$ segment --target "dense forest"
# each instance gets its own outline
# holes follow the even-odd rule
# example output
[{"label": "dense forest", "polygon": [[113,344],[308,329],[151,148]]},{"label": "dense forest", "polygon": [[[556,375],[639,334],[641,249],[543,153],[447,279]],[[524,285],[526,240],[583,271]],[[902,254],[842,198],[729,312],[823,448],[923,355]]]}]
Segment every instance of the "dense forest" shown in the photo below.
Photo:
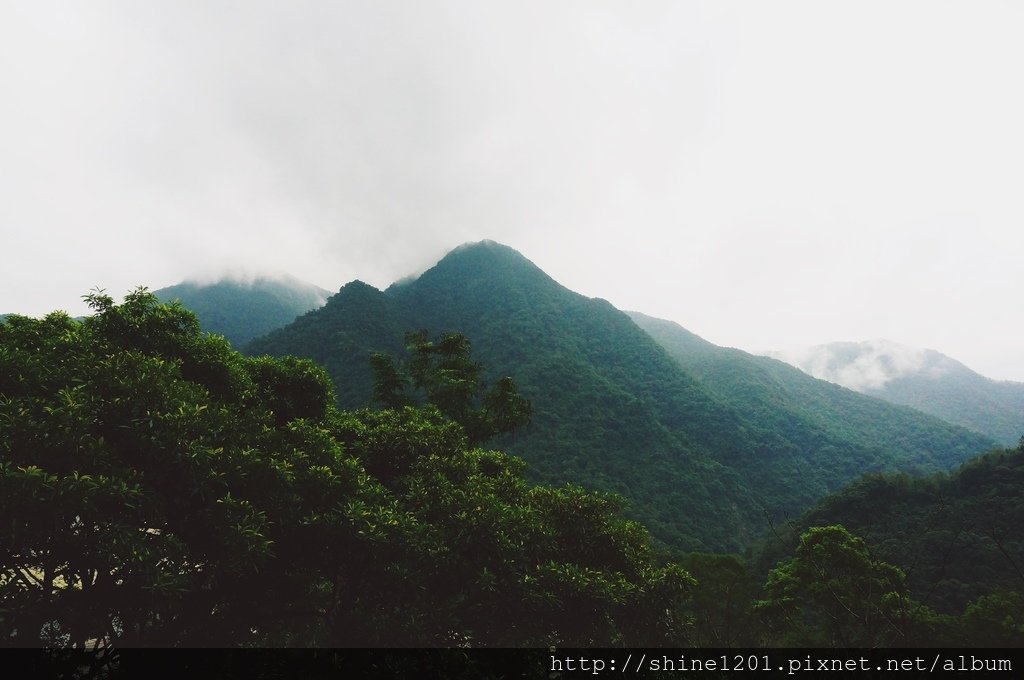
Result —
[{"label": "dense forest", "polygon": [[[519,436],[537,414],[533,396],[514,381],[489,374],[462,334],[408,333],[401,354],[378,353],[367,359],[376,406],[354,410],[339,409],[328,373],[307,359],[244,356],[221,337],[202,332],[194,314],[139,289],[120,304],[100,293],[87,296],[95,314],[78,321],[58,312],[37,320],[13,315],[0,324],[0,448],[0,638],[5,646],[690,646],[1024,645],[1020,480],[1024,449],[991,453],[952,472],[921,477],[893,474],[868,476],[792,522],[776,525],[742,556],[660,549],[642,525],[624,517],[625,498],[572,485],[536,485],[526,479],[523,459],[489,448],[499,439]],[[679,521],[705,523],[709,517],[693,513]]]},{"label": "dense forest", "polygon": [[827,499],[804,518],[804,526],[841,523],[864,538],[880,558],[905,566],[910,590],[923,602],[946,614],[960,611],[970,602],[993,592],[1024,592],[1024,506],[1020,495],[1024,485],[1024,445],[1013,450],[995,451],[970,461],[952,473],[918,477],[907,475],[870,475]]},{"label": "dense forest", "polygon": [[[432,405],[347,413],[336,409],[327,374],[307,360],[244,358],[219,337],[202,333],[192,314],[140,290],[118,305],[104,295],[89,296],[95,314],[80,322],[58,312],[39,320],[12,316],[0,328],[0,513],[2,517],[0,640],[18,646],[107,644],[157,646],[261,645],[376,646],[666,644],[685,634],[677,606],[693,583],[679,565],[657,563],[644,528],[620,517],[621,500],[574,487],[536,487],[524,482],[522,460],[469,445],[465,427]],[[418,374],[448,379],[445,357],[428,352]],[[492,394],[464,392],[466,413],[493,406]],[[521,416],[494,424],[495,429],[515,426]]]},{"label": "dense forest", "polygon": [[891,647],[895,646],[1024,647],[1024,545],[1019,527],[1024,519],[1024,443],[1016,449],[994,451],[968,462],[954,472],[929,475],[872,474],[856,482],[797,519],[776,526],[741,555],[694,553],[673,555],[697,583],[682,607],[689,624],[688,644],[700,647]]},{"label": "dense forest", "polygon": [[329,292],[307,283],[288,277],[273,279],[259,277],[248,281],[222,280],[207,284],[186,282],[153,291],[160,300],[169,302],[177,300],[196,315],[205,331],[222,335],[236,347],[293,321],[296,317],[322,305],[328,296]]},{"label": "dense forest", "polygon": [[932,417],[817,381],[782,363],[765,359],[768,367],[729,356],[713,376],[681,361],[675,352],[605,300],[587,298],[561,286],[521,254],[499,243],[483,242],[458,247],[425,273],[382,291],[358,281],[347,284],[323,306],[243,347],[249,355],[304,356],[323,366],[332,378],[341,408],[358,408],[371,404],[374,377],[367,358],[376,351],[401,356],[406,331],[458,332],[469,338],[489,380],[510,376],[535,408],[530,426],[495,440],[495,445],[528,460],[530,480],[546,484],[580,483],[590,488],[618,493],[630,500],[630,516],[644,523],[660,544],[687,550],[740,550],[766,530],[765,514],[777,520],[794,517],[867,471],[944,471],[996,445],[992,440]]},{"label": "dense forest", "polygon": [[1004,446],[1015,446],[1024,429],[1024,383],[994,380],[981,375],[959,362],[934,350],[916,349],[888,341],[877,340],[860,342],[836,342],[810,348],[792,355],[780,355],[811,375],[840,384],[890,402],[908,406],[987,435]]}]

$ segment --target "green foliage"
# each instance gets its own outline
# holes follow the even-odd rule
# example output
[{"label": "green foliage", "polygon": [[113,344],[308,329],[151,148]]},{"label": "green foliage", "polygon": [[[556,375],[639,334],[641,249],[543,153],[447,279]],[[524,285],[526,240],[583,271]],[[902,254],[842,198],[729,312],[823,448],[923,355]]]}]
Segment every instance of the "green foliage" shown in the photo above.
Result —
[{"label": "green foliage", "polygon": [[343,287],[320,309],[295,319],[292,323],[251,341],[243,349],[249,355],[298,356],[311,359],[326,369],[332,380],[338,405],[343,408],[361,408],[369,406],[374,395],[375,375],[366,358],[375,352],[397,357],[404,349],[402,339],[406,330],[419,326],[407,325],[397,312],[393,303],[378,290],[362,282],[354,281]]},{"label": "green foliage", "polygon": [[794,556],[770,571],[765,586],[764,598],[757,602],[756,610],[765,618],[769,645],[783,646],[868,648],[904,644],[930,614],[907,597],[904,574],[898,568],[870,556],[863,540],[838,525],[811,528],[802,535]]},{"label": "green foliage", "polygon": [[315,286],[293,279],[276,280],[260,278],[249,282],[223,280],[209,284],[183,283],[153,291],[160,300],[168,302],[176,300],[195,314],[203,330],[224,336],[234,345],[238,346],[287,324],[309,311],[321,306],[330,293]]},{"label": "green foliage", "polygon": [[954,473],[919,477],[904,475],[870,475],[827,499],[790,527],[781,527],[780,540],[765,544],[757,551],[759,564],[765,565],[781,559],[798,542],[794,535],[841,523],[863,538],[864,548],[877,560],[891,564],[905,575],[905,592],[901,595],[899,629],[906,644],[990,645],[1024,646],[1021,624],[1024,619],[1024,599],[1024,544],[1020,539],[1024,461],[1024,447],[1013,451],[995,451],[966,463]]},{"label": "green foliage", "polygon": [[339,413],[332,424],[332,434],[363,461],[367,470],[386,485],[417,528],[395,563],[376,572],[380,580],[359,591],[388,590],[397,614],[370,638],[363,637],[372,614],[350,600],[340,604],[332,624],[332,637],[369,644],[473,645],[478,646],[633,644],[678,644],[686,630],[678,609],[692,582],[678,566],[657,567],[645,529],[619,518],[621,498],[587,493],[577,487],[551,488],[529,486],[522,477],[524,461],[504,454],[468,448],[462,428],[433,409],[405,409]]},{"label": "green foliage", "polygon": [[[119,305],[100,292],[87,297],[96,314],[79,322],[57,312],[38,320],[11,315],[0,324],[0,613],[0,639],[4,645],[259,645],[390,646],[825,645],[1024,645],[1020,497],[1023,450],[990,453],[952,474],[920,478],[872,475],[835,495],[807,516],[795,535],[758,596],[758,571],[732,555],[690,554],[680,565],[663,563],[643,526],[623,518],[624,496],[584,491],[579,485],[531,486],[522,458],[473,447],[474,413],[497,414],[521,398],[509,379],[486,391],[489,372],[470,359],[468,342],[460,335],[412,338],[410,358],[400,364],[378,353],[380,395],[395,398],[385,410],[338,411],[328,375],[308,360],[239,356],[223,338],[201,333],[194,316],[139,289]],[[696,518],[709,518],[686,535],[699,536],[742,523],[743,511],[726,508],[747,485],[745,474],[701,453],[697,441],[676,439],[665,406],[626,396],[644,388],[587,355],[631,349],[638,373],[653,386],[660,365],[638,344],[616,341],[580,316],[574,320],[600,347],[526,364],[525,382],[550,385],[560,408],[539,413],[528,434],[542,423],[567,459],[561,468],[652,497],[645,508],[667,537]],[[714,415],[698,388],[678,376],[669,395]],[[741,461],[741,434],[721,435],[720,461]],[[601,437],[627,456],[577,447]],[[349,292],[371,306],[381,302],[367,287]],[[726,410],[707,428],[728,428],[736,423]],[[557,346],[577,337],[551,326]],[[665,447],[637,450],[633,436]]]},{"label": "green foliage", "polygon": [[1024,597],[1018,592],[998,590],[981,597],[969,604],[962,618],[962,629],[966,634],[963,640],[967,646],[986,647],[1024,647]]},{"label": "green foliage", "polygon": [[[684,550],[738,550],[760,536],[766,528],[765,516],[795,516],[868,470],[943,470],[992,445],[988,440],[929,418],[803,376],[805,383],[754,362],[722,358],[719,371],[702,371],[696,364],[683,364],[628,317],[603,300],[589,299],[564,289],[514,250],[486,241],[457,249],[416,279],[380,291],[357,281],[347,285],[323,307],[249,345],[248,352],[309,357],[324,366],[332,378],[341,408],[365,407],[373,399],[396,408],[419,400],[432,403],[464,424],[475,441],[496,427],[475,428],[466,414],[489,403],[479,391],[466,409],[466,398],[479,383],[493,385],[508,376],[532,404],[531,426],[491,439],[491,444],[525,458],[533,481],[557,485],[574,482],[629,498],[631,516],[647,525],[661,544]],[[473,340],[473,358],[484,365],[473,378],[469,358],[450,374],[469,377],[415,385],[408,364],[424,358],[435,368],[443,362],[441,353],[406,351],[404,362],[379,356],[367,363],[370,354],[401,357],[403,332],[411,328],[447,329]],[[495,407],[514,393],[501,388],[492,395]]]},{"label": "green foliage", "polygon": [[[0,513],[4,518],[2,564],[3,638],[20,645],[116,639],[120,644],[232,644],[253,637],[252,620],[258,607],[276,608],[278,599],[301,601],[275,558],[291,539],[281,529],[300,520],[310,494],[340,499],[356,492],[356,471],[337,446],[303,425],[301,418],[316,417],[323,406],[309,403],[305,391],[324,376],[308,362],[280,363],[274,381],[264,380],[265,366],[233,353],[222,338],[200,334],[195,317],[176,305],[162,305],[142,289],[127,296],[122,306],[100,293],[87,296],[95,315],[80,323],[56,313],[39,320],[13,317],[0,327]],[[280,618],[265,620],[259,634],[271,635],[278,625],[289,625],[287,612],[278,611]],[[333,488],[323,490],[318,467],[333,469]],[[272,410],[278,404],[290,405],[290,423]],[[261,604],[250,596],[253,591],[264,594]]]},{"label": "green foliage", "polygon": [[[992,380],[976,373],[961,363],[934,350],[917,350],[884,342],[835,342],[813,348],[812,354],[804,359],[804,366],[815,364],[827,367],[829,374],[837,376],[849,371],[857,372],[870,365],[887,378],[882,384],[867,383],[857,388],[860,392],[897,404],[908,406],[946,421],[986,435],[1001,446],[1014,446],[1024,431],[1024,383]],[[915,359],[909,363],[898,356],[909,352]]]},{"label": "green foliage", "polygon": [[370,360],[376,376],[374,398],[385,406],[395,408],[414,403],[415,399],[406,392],[410,386],[423,395],[423,400],[435,407],[448,418],[462,425],[472,445],[479,444],[499,434],[509,433],[529,423],[532,411],[530,402],[521,395],[510,377],[501,378],[486,393],[479,377],[481,366],[470,359],[470,342],[458,333],[443,333],[437,341],[429,341],[427,331],[406,334],[406,347],[410,357],[400,369],[389,356],[378,353],[371,354]]},{"label": "green foliage", "polygon": [[905,569],[911,593],[936,610],[947,614],[959,614],[969,602],[997,589],[1024,593],[1024,544],[1019,527],[1024,523],[1024,448],[1011,451],[995,451],[968,462],[954,473],[919,477],[903,475],[873,475],[826,499],[801,522],[803,526],[840,522],[865,538],[880,557]]},{"label": "green foliage", "polygon": [[193,315],[140,289],[118,304],[100,292],[87,297],[95,314],[79,323],[58,312],[38,320],[12,316],[0,324],[0,586],[0,645],[199,646],[271,645],[382,646],[679,644],[686,631],[680,607],[693,583],[680,566],[657,564],[645,529],[621,518],[622,499],[573,487],[532,487],[523,478],[524,462],[510,455],[469,447],[465,429],[433,407],[338,412],[325,373],[307,360],[250,358],[235,353],[222,337],[202,334]]},{"label": "green foliage", "polygon": [[696,647],[726,648],[755,647],[760,640],[758,622],[751,610],[757,594],[757,583],[744,562],[738,556],[706,553],[693,553],[681,560],[681,565],[697,581],[697,586],[684,605],[684,612],[691,617],[692,624],[691,643]]},{"label": "green foliage", "polygon": [[993,446],[992,440],[906,408],[894,406],[810,376],[783,362],[734,349],[715,346],[672,322],[630,312],[630,317],[659,343],[684,369],[697,376],[705,387],[719,399],[746,415],[746,424],[758,441],[756,468],[768,508],[778,515],[794,515],[807,509],[827,493],[837,491],[866,472],[893,471],[924,473],[948,469]]}]

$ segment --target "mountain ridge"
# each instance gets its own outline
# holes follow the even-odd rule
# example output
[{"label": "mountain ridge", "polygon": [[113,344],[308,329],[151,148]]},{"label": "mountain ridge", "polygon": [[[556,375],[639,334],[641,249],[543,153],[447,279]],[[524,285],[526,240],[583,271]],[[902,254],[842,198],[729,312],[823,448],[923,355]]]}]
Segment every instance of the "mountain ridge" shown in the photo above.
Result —
[{"label": "mountain ridge", "polygon": [[258,276],[242,280],[225,277],[211,283],[187,281],[153,291],[158,298],[166,302],[177,300],[196,314],[201,326],[205,331],[223,335],[235,346],[240,346],[256,337],[267,333],[290,322],[298,316],[323,305],[330,294],[325,290],[290,276],[269,277]]},{"label": "mountain ridge", "polygon": [[[989,441],[935,421],[918,426],[940,430],[953,453],[936,447],[931,439],[925,448],[904,453],[890,447],[858,447],[821,432],[809,421],[793,425],[800,441],[775,430],[724,400],[686,370],[634,320],[601,298],[587,298],[564,287],[514,249],[490,241],[461,245],[416,278],[381,290],[370,287],[343,288],[321,308],[248,344],[246,352],[308,356],[324,364],[334,381],[342,408],[366,406],[373,385],[367,359],[372,350],[401,355],[404,332],[422,329],[461,332],[473,343],[474,358],[483,364],[487,380],[510,375],[534,405],[534,421],[528,429],[492,443],[528,460],[536,480],[548,483],[574,482],[623,494],[632,501],[634,512],[664,542],[689,549],[735,549],[765,529],[765,513],[787,515],[801,511],[824,494],[869,469],[941,469],[991,445]],[[832,444],[815,461],[811,453],[813,439]],[[829,450],[853,457],[830,456]]]},{"label": "mountain ridge", "polygon": [[[896,405],[812,377],[782,361],[712,344],[673,322],[630,311],[630,316],[656,340],[685,368],[702,380],[711,391],[737,408],[770,416],[775,419],[774,429],[783,430],[794,420],[810,423],[828,436],[806,442],[808,446],[830,447],[853,434],[866,450],[879,450],[888,445],[902,445],[907,451],[909,462],[925,463],[914,455],[915,451],[938,448],[942,443],[930,432],[937,426],[936,418],[906,406]],[[933,432],[945,431],[952,445],[956,437],[962,438],[967,430],[943,422],[943,426]],[[943,458],[943,467],[950,467],[963,461],[956,456],[948,455]],[[919,472],[927,471],[927,464],[915,469]]]},{"label": "mountain ridge", "polygon": [[829,343],[794,352],[775,352],[771,354],[815,377],[833,382],[892,403],[908,406],[991,437],[1004,446],[1015,446],[1024,434],[1024,383],[995,380],[979,374],[962,363],[935,350],[916,348],[885,340]]}]

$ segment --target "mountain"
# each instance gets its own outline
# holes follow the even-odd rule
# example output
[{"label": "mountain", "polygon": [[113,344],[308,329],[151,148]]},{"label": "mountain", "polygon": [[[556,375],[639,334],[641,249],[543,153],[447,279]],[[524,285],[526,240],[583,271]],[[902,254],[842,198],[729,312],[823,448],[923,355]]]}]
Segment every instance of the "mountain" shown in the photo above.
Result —
[{"label": "mountain", "polygon": [[991,452],[968,462],[952,473],[941,473],[923,477],[900,475],[872,475],[829,497],[800,520],[801,527],[838,523],[865,539],[875,556],[901,567],[907,574],[909,587],[922,602],[944,613],[958,613],[970,600],[1002,590],[1024,592],[1024,537],[1019,529],[1024,523],[1024,449]]},{"label": "mountain", "polygon": [[966,453],[980,444],[989,449],[996,444],[980,437],[967,437],[965,431],[910,408],[896,406],[813,377],[781,361],[715,345],[672,322],[630,311],[630,317],[665,349],[687,371],[698,378],[716,397],[740,411],[751,414],[770,429],[802,447],[802,455],[808,465],[814,465],[819,456],[839,457],[854,465],[867,465],[862,471],[895,469],[888,457],[895,451],[902,470],[921,472],[934,468],[935,464],[947,468],[963,462]]},{"label": "mountain", "polygon": [[922,415],[877,402],[880,417],[893,421],[890,430],[876,432],[870,446],[831,435],[811,420],[795,420],[788,429],[775,422],[791,415],[744,410],[728,402],[687,371],[629,317],[604,300],[587,298],[561,286],[519,253],[498,243],[483,242],[459,247],[419,277],[379,290],[356,281],[345,286],[322,307],[249,344],[248,353],[307,356],[325,365],[335,383],[341,407],[358,407],[368,404],[373,382],[367,359],[372,350],[401,354],[404,333],[409,330],[458,331],[472,340],[474,357],[484,365],[487,380],[510,375],[533,404],[535,416],[529,428],[491,443],[528,460],[535,479],[547,483],[571,482],[620,493],[632,502],[633,514],[664,542],[685,549],[719,550],[740,548],[768,528],[764,516],[798,514],[824,495],[871,469],[941,470],[991,446],[987,439]]},{"label": "mountain", "polygon": [[804,351],[772,353],[776,357],[790,363],[811,375],[890,402],[908,406],[987,435],[1005,446],[1015,446],[1024,433],[1024,383],[992,380],[973,371],[963,364],[934,350],[919,349],[884,340],[861,342],[840,342],[817,346]]},{"label": "mountain", "polygon": [[163,301],[177,300],[196,314],[203,330],[225,336],[234,346],[241,346],[250,340],[289,323],[298,316],[323,305],[330,292],[294,278],[261,278],[249,281],[221,280],[211,284],[186,282],[153,291]]},{"label": "mountain", "polygon": [[367,406],[372,392],[374,377],[368,359],[372,351],[396,355],[403,351],[405,332],[421,327],[405,320],[406,316],[393,299],[376,288],[357,280],[345,285],[319,309],[297,318],[291,323],[249,343],[243,350],[248,354],[294,355],[312,359],[325,368],[333,378],[338,405],[346,409]]}]

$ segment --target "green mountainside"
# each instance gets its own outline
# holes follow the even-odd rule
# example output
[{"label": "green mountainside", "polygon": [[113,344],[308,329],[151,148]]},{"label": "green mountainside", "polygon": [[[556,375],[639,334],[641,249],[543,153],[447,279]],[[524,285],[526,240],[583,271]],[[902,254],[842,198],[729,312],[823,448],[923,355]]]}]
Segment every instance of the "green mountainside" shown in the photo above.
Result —
[{"label": "green mountainside", "polygon": [[240,346],[252,339],[291,322],[298,316],[322,305],[330,293],[313,285],[289,277],[280,279],[262,278],[244,282],[225,279],[211,284],[185,282],[154,291],[158,298],[166,302],[178,300],[198,317],[203,330],[225,336],[234,346]]},{"label": "green mountainside", "polygon": [[[139,287],[119,305],[100,291],[85,297],[95,314],[78,321],[59,311],[38,319],[13,315],[0,323],[0,507],[6,588],[0,589],[0,637],[17,646],[80,647],[102,638],[122,646],[369,647],[543,647],[547,646],[953,648],[1024,647],[1024,446],[974,457],[954,472],[871,474],[826,497],[796,520],[776,524],[744,556],[657,550],[644,527],[621,517],[623,500],[568,484],[555,488],[528,484],[524,460],[476,446],[495,433],[517,431],[530,411],[504,378],[488,393],[462,335],[410,333],[406,358],[372,357],[381,379],[373,390],[389,408],[338,411],[327,371],[307,359],[241,356],[223,337],[202,332],[194,314]],[[606,303],[578,298],[535,277],[523,291],[547,296],[569,324],[551,318],[535,341],[556,352],[577,392],[576,409],[615,400],[627,389],[656,435],[593,466],[608,469],[620,460],[668,477],[665,490],[688,534],[665,536],[677,545],[705,545],[745,529],[722,508],[743,509],[741,493],[767,506],[775,452],[760,450],[763,467],[732,458],[733,446],[757,446],[767,426],[719,397],[735,390],[690,377],[648,337],[617,323]],[[317,311],[289,328],[318,352],[317,331],[336,344],[363,345],[364,339],[403,325],[442,285],[412,295],[413,283],[385,293],[354,281],[332,299],[334,316],[360,312],[365,323],[320,327]],[[721,368],[750,356],[711,346],[678,327],[662,326],[682,343],[716,355]],[[644,504],[653,482],[627,467],[608,476],[631,483],[639,515],[661,508]],[[464,278],[464,251],[433,275],[462,282],[468,298],[485,289]],[[756,379],[757,388],[728,398],[757,408],[784,389]],[[609,425],[602,437],[631,427],[609,413],[555,414]],[[607,353],[641,367],[625,378],[603,364]],[[429,394],[424,409],[409,403],[403,375]],[[588,307],[610,326],[605,333],[573,315]],[[492,261],[513,282],[526,262]],[[712,417],[720,432],[670,430],[698,425]],[[672,409],[684,401],[694,413],[674,421]],[[791,424],[777,439],[799,441],[799,427]],[[528,430],[513,446],[537,441],[537,430]],[[738,369],[763,380],[756,362]],[[673,447],[648,455],[645,445]],[[679,490],[700,502],[686,507]],[[669,406],[648,402],[660,392]]]},{"label": "green mountainside", "polygon": [[1000,591],[1024,592],[1024,508],[1024,448],[998,451],[970,460],[954,472],[915,477],[902,474],[871,475],[827,498],[799,522],[800,528],[838,523],[863,538],[876,556],[903,569],[914,597],[940,612],[959,613],[969,601]]},{"label": "green mountainside", "polygon": [[984,434],[1007,446],[1016,444],[1024,434],[1024,383],[991,380],[965,368],[965,373],[935,378],[925,375],[909,375],[892,380],[879,390],[868,390],[864,393],[898,404],[904,404]]},{"label": "green mountainside", "polygon": [[373,352],[396,354],[404,349],[404,334],[411,329],[396,302],[374,287],[357,280],[346,284],[319,309],[297,318],[291,323],[249,343],[244,349],[250,354],[293,355],[312,359],[326,368],[334,383],[337,402],[343,408],[360,408],[368,405],[374,380],[368,357]]},{"label": "green mountainside", "polygon": [[876,340],[864,342],[838,342],[814,347],[802,352],[774,354],[779,358],[788,361],[809,374],[894,403],[912,407],[950,422],[987,435],[1005,446],[1015,446],[1024,433],[1024,383],[994,380],[981,375],[959,362],[936,351],[910,347],[889,341]]},{"label": "green mountainside", "polygon": [[860,473],[889,469],[918,473],[957,465],[972,455],[995,446],[993,442],[910,408],[897,406],[813,377],[782,361],[712,344],[672,322],[630,311],[630,317],[649,334],[687,371],[701,380],[702,384],[717,397],[742,412],[750,414],[773,431],[802,447],[799,455],[811,466],[820,455],[847,460],[851,479]]},{"label": "green mountainside", "polygon": [[[472,341],[474,358],[485,365],[485,382],[510,375],[534,407],[532,425],[492,444],[527,459],[534,479],[547,483],[571,482],[620,493],[630,500],[633,512],[661,541],[682,549],[723,550],[739,548],[766,530],[765,515],[798,515],[826,493],[873,469],[928,471],[946,468],[992,446],[990,440],[920,415],[863,398],[854,404],[865,413],[850,415],[854,423],[878,417],[882,430],[853,425],[829,429],[809,415],[782,409],[769,398],[745,402],[717,392],[685,369],[625,314],[603,300],[586,298],[561,286],[516,251],[490,241],[458,247],[420,277],[380,291],[356,281],[343,287],[325,306],[247,345],[249,354],[294,355],[312,358],[328,368],[343,409],[367,405],[374,380],[367,360],[372,351],[400,354],[406,330],[459,331]],[[848,405],[840,399],[822,406],[840,412]],[[738,366],[734,380],[743,382],[743,368]]]}]

